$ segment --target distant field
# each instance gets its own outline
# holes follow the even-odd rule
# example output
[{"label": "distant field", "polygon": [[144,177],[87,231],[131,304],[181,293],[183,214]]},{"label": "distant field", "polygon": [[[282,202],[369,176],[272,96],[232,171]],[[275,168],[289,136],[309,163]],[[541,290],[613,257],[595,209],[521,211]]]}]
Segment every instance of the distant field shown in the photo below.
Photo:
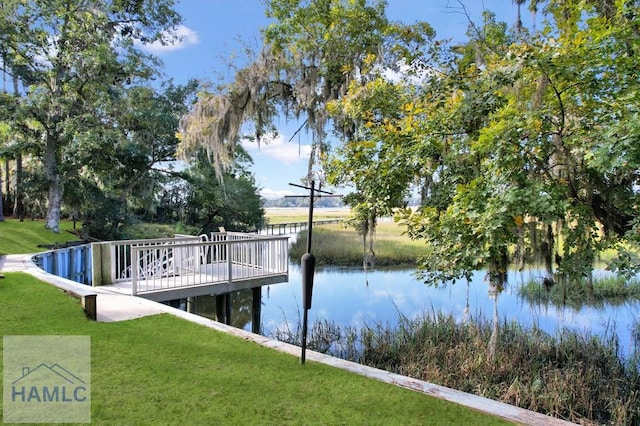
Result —
[{"label": "distant field", "polygon": [[[265,214],[268,220],[268,223],[272,224],[308,221],[309,208],[304,208],[265,208]],[[347,218],[350,212],[350,208],[314,208],[313,215],[315,220],[322,219]]]}]

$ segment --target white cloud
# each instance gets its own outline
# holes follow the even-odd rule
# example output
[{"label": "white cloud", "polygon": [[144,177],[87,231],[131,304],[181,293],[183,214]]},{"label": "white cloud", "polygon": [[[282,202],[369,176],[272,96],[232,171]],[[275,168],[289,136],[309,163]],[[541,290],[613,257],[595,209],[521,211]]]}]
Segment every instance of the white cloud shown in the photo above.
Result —
[{"label": "white cloud", "polygon": [[265,137],[259,146],[254,143],[243,143],[243,147],[249,151],[253,157],[260,156],[268,157],[287,165],[303,162],[307,162],[311,151],[311,145],[299,145],[293,142],[288,142],[280,135],[273,137]]},{"label": "white cloud", "polygon": [[141,48],[149,53],[158,54],[171,52],[185,48],[199,43],[199,36],[197,32],[183,25],[179,25],[171,31],[166,33],[163,37],[165,41],[164,45],[158,41],[148,44],[142,45]]}]

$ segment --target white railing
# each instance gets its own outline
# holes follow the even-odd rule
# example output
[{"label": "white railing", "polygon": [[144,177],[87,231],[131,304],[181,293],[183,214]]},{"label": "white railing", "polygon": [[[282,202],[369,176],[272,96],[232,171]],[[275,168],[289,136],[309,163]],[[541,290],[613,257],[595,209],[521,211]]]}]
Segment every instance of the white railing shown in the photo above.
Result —
[{"label": "white railing", "polygon": [[115,241],[109,242],[110,258],[110,282],[115,283],[121,281],[130,281],[132,276],[131,248],[135,246],[154,247],[161,252],[164,256],[165,262],[157,260],[163,258],[156,254],[155,259],[144,262],[147,268],[144,272],[146,274],[159,273],[164,269],[168,269],[172,267],[173,260],[170,252],[166,249],[179,243],[198,242],[204,239],[200,236],[196,237],[192,236],[181,236],[173,238],[127,240]]},{"label": "white railing", "polygon": [[132,294],[208,284],[225,283],[231,284],[235,281],[278,275],[288,274],[288,242],[286,237],[274,237],[260,236],[253,234],[216,233],[211,235],[211,242],[206,238],[197,237],[168,239],[158,244],[131,244],[129,248],[131,261],[127,267],[132,285]]}]

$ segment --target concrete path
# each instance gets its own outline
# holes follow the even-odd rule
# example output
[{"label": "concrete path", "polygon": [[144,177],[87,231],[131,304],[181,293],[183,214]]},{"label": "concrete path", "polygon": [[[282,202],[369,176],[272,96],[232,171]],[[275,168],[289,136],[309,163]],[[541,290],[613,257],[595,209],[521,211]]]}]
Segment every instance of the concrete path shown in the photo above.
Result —
[{"label": "concrete path", "polygon": [[[410,378],[312,351],[306,350],[306,360],[325,364],[374,379],[406,388],[471,408],[524,425],[573,425],[571,423],[497,401],[473,395],[420,380]],[[110,292],[99,287],[93,287],[97,295],[97,322],[108,322],[128,320],[150,315],[165,313],[229,334],[233,335],[300,358],[301,348],[227,325],[159,303],[137,297]],[[31,259],[32,255],[0,256],[0,272],[24,272],[64,290],[70,291],[78,287],[87,289],[84,285],[46,273],[35,265]]]},{"label": "concrete path", "polygon": [[[163,313],[168,313],[172,309],[168,306],[145,299],[117,293],[98,287],[91,287],[97,295],[96,301],[97,309],[97,322],[111,322],[127,320]],[[87,286],[45,272],[36,266],[31,259],[33,255],[11,255],[7,256],[0,256],[0,272],[25,272],[41,280],[52,284],[61,289],[72,292],[74,288],[86,289]]]}]

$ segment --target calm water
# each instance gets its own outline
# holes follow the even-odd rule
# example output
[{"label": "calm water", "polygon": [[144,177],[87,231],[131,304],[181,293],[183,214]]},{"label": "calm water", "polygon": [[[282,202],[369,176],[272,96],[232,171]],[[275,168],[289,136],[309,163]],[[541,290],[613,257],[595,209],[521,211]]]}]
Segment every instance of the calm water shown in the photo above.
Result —
[{"label": "calm water", "polygon": [[[315,275],[312,306],[309,312],[309,322],[324,320],[341,325],[360,326],[364,323],[370,324],[387,323],[391,325],[396,324],[399,313],[411,318],[430,312],[440,312],[453,315],[461,321],[469,315],[491,319],[493,315],[494,301],[488,294],[488,287],[482,272],[476,273],[469,285],[465,282],[434,288],[415,279],[413,269],[389,269],[364,272],[361,268],[318,268]],[[541,276],[537,271],[510,274],[508,287],[498,296],[498,314],[501,319],[513,320],[526,327],[536,326],[552,334],[564,327],[601,336],[613,332],[618,333],[622,357],[632,350],[634,326],[640,332],[640,302],[604,306],[599,308],[587,307],[577,310],[570,308],[559,308],[552,306],[531,305],[517,296],[517,285],[533,276]],[[295,329],[302,317],[300,267],[293,263],[290,267],[290,282],[266,286],[262,292],[261,325],[265,335],[273,335],[275,330]],[[234,293],[232,300],[232,325],[251,331],[251,291]],[[215,312],[215,301],[210,297],[199,297],[196,301],[197,314],[212,316]]]},{"label": "calm water", "polygon": [[[309,313],[309,323],[320,320],[352,326],[384,324],[395,325],[399,314],[412,318],[432,311],[452,315],[461,321],[470,316],[491,319],[494,311],[494,301],[489,295],[483,272],[476,273],[468,286],[466,282],[438,287],[429,286],[414,278],[414,269],[385,269],[365,272],[360,268],[318,268],[315,275],[312,308]],[[526,328],[536,326],[551,334],[562,328],[568,328],[584,333],[601,336],[617,333],[623,358],[633,350],[634,336],[640,335],[640,301],[600,307],[561,308],[550,305],[532,305],[518,297],[517,290],[520,283],[528,281],[531,277],[539,279],[542,274],[538,271],[510,273],[505,291],[498,296],[498,314],[501,319],[517,322]],[[301,297],[301,277],[299,264],[290,264],[289,282],[264,287],[262,291],[261,330],[269,337],[277,330],[295,330],[302,318]],[[90,284],[89,246],[78,246],[46,253],[39,258],[40,266],[47,271],[76,281]],[[252,330],[252,292],[248,290],[232,294],[231,320],[234,326],[248,330]],[[195,313],[214,318],[216,310],[215,297],[197,297]]]}]

